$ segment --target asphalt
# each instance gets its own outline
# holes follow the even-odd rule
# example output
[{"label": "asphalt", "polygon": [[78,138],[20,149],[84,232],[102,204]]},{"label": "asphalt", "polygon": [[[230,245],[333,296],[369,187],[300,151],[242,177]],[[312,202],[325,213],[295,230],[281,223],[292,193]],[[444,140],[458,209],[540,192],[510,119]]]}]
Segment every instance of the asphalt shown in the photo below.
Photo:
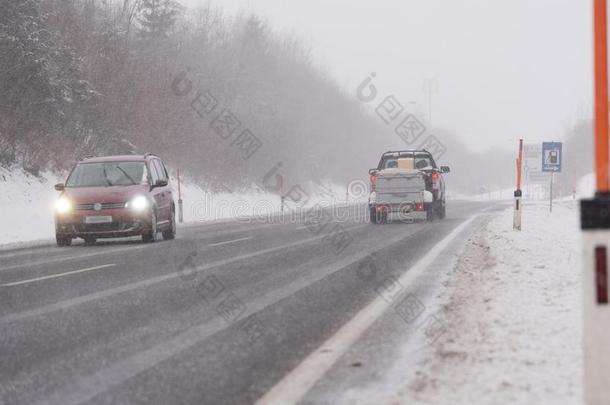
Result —
[{"label": "asphalt", "polygon": [[[136,240],[114,240],[90,246],[79,244],[64,248],[45,246],[0,251],[0,404],[233,404],[253,404],[378,295],[375,283],[386,278],[400,276],[453,229],[474,215],[479,215],[448,248],[445,260],[416,285],[408,286],[423,301],[432,298],[451,259],[485,215],[502,207],[488,203],[453,201],[448,204],[448,218],[430,223],[369,224],[364,209],[353,206],[332,217],[288,223],[277,218],[267,221],[230,221],[181,227],[176,240],[144,244]],[[302,403],[333,403],[338,395],[387,369],[395,349],[411,333],[392,317],[384,319],[384,328],[371,328],[356,344],[359,350],[343,357],[308,393]]]}]

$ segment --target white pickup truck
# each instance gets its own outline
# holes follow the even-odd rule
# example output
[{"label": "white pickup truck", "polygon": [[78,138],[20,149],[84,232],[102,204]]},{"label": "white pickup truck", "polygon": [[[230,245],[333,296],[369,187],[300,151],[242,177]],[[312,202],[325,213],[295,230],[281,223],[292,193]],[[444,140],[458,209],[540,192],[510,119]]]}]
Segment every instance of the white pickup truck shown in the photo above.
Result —
[{"label": "white pickup truck", "polygon": [[411,222],[417,220],[432,220],[437,217],[442,219],[445,215],[445,207],[444,182],[440,174],[449,172],[449,168],[445,166],[438,169],[430,154],[426,151],[400,151],[396,152],[387,152],[383,155],[378,168],[370,170],[371,180],[371,193],[369,198],[370,220],[374,223],[383,223],[394,217],[401,221]]}]

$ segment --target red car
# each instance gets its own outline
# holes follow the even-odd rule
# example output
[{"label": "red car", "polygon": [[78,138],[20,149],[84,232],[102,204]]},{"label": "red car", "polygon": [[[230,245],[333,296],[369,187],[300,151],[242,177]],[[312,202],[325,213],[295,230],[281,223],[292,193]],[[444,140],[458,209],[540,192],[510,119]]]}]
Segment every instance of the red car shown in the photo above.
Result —
[{"label": "red car", "polygon": [[94,244],[97,238],[127,237],[141,235],[144,242],[154,242],[160,231],[164,239],[173,239],[176,233],[175,208],[167,170],[161,159],[152,154],[89,158],[77,163],[70,173],[66,182],[55,185],[55,189],[61,192],[55,208],[56,241],[58,246],[69,246],[74,238],[83,238],[87,244]]}]

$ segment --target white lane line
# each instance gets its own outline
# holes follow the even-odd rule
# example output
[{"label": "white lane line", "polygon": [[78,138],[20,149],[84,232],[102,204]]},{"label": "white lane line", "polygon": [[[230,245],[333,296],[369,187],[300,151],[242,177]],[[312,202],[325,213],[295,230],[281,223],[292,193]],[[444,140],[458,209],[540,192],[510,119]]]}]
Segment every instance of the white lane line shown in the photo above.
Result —
[{"label": "white lane line", "polygon": [[[374,322],[379,319],[392,304],[378,295],[373,301],[360,311],[317,349],[308,356],[294,369],[286,375],[262,397],[254,405],[297,404],[305,395],[347,351]],[[458,226],[448,235],[438,243],[424,256],[410,268],[402,274],[398,281],[405,286],[409,285],[427,269],[441,254],[448,246],[478,215],[471,217]]]},{"label": "white lane line", "polygon": [[[100,250],[88,253],[47,259],[34,262],[7,266],[5,267],[0,267],[0,272],[19,268],[37,266],[45,265],[51,263],[74,260],[112,253],[117,253],[126,251],[137,250],[141,249],[146,248],[153,245],[136,245],[138,246],[133,246],[121,248],[107,249],[100,247]],[[71,249],[76,249],[79,247],[74,247]]]},{"label": "white lane line", "polygon": [[[204,341],[213,335],[231,326],[223,318],[217,317],[203,323],[190,328],[174,337],[103,368],[91,375],[77,377],[62,391],[56,391],[51,395],[44,398],[40,405],[78,405],[89,401],[96,396],[151,368],[191,347]],[[304,276],[277,289],[273,289],[258,297],[252,302],[248,302],[245,313],[241,315],[242,319],[259,312],[282,300],[293,296],[299,291],[365,258],[377,249],[373,248],[361,250],[328,266],[319,267],[317,271],[308,271],[309,264],[303,264],[296,268],[304,270],[296,272]],[[420,228],[411,233],[406,235],[402,233],[393,237],[386,241],[387,245],[397,243],[425,229]]]},{"label": "white lane line", "polygon": [[[299,226],[294,229],[295,230],[301,230],[315,228],[315,225],[302,225],[304,226]],[[352,223],[362,223],[360,222],[349,222]],[[367,221],[366,221],[365,224],[369,222]],[[359,219],[361,218],[357,218],[355,219]],[[341,222],[338,223],[341,224]]]},{"label": "white lane line", "polygon": [[208,244],[208,248],[209,247],[219,246],[236,242],[241,241],[252,239],[253,237],[249,236],[251,237],[245,237],[232,240],[225,241]]},{"label": "white lane line", "polygon": [[[111,297],[115,295],[131,291],[135,289],[152,286],[166,281],[173,280],[180,277],[189,277],[194,274],[218,267],[230,264],[248,259],[274,253],[322,239],[328,236],[324,232],[323,234],[278,246],[221,260],[191,269],[186,272],[178,270],[174,272],[131,283],[116,287],[77,297],[40,307],[6,315],[0,317],[0,324],[24,320],[32,317],[45,315],[57,311],[67,309],[74,306],[97,300]],[[346,228],[347,231],[352,231],[369,225],[368,223]]]},{"label": "white lane line", "polygon": [[2,284],[0,284],[0,287],[7,287],[20,285],[32,283],[45,280],[63,277],[75,274],[82,273],[105,268],[112,267],[116,266],[116,264],[106,264],[104,265],[96,266],[77,270],[45,276],[19,281]]}]

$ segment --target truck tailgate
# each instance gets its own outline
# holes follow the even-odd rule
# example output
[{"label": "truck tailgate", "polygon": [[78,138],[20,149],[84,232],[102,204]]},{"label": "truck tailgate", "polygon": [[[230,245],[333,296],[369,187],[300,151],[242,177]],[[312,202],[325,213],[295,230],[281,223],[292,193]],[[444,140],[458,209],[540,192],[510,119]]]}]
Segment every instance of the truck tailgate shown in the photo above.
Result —
[{"label": "truck tailgate", "polygon": [[393,204],[399,204],[405,202],[413,202],[420,203],[424,202],[425,181],[421,173],[393,173],[391,174],[385,174],[378,177],[376,188],[378,202]]}]

